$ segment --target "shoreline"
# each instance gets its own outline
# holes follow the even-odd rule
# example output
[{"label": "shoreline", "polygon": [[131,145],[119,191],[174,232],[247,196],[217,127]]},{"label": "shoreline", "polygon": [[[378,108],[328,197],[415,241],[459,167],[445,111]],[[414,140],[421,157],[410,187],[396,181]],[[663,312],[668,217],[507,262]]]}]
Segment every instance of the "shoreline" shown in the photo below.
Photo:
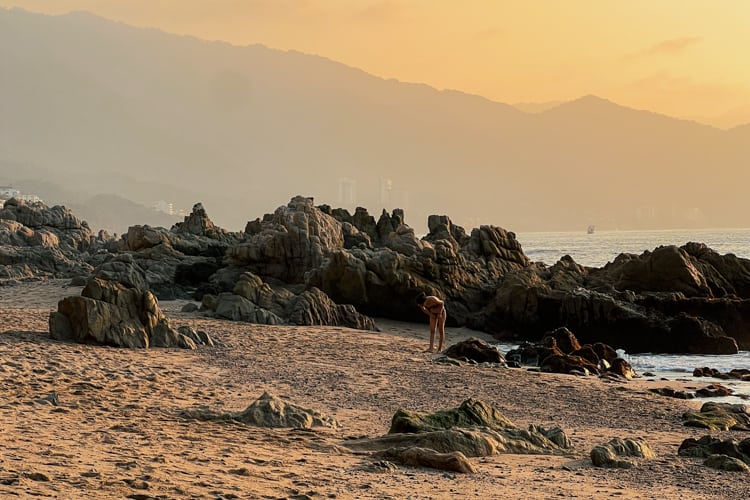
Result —
[{"label": "shoreline", "polygon": [[[56,342],[47,335],[47,315],[61,297],[80,293],[80,289],[49,283],[0,288],[0,385],[6,398],[0,407],[0,445],[5,450],[0,461],[0,495],[118,498],[139,494],[177,498],[303,498],[439,498],[462,497],[501,498],[605,498],[748,498],[750,491],[745,475],[708,469],[699,460],[677,457],[677,447],[685,438],[707,435],[739,441],[749,436],[739,431],[711,432],[681,425],[682,412],[700,407],[701,401],[672,399],[647,392],[651,382],[639,378],[629,382],[470,365],[454,366],[432,363],[436,355],[424,352],[428,342],[427,325],[379,321],[382,332],[365,332],[336,327],[267,326],[203,318],[179,312],[180,300],[160,303],[173,326],[189,325],[206,331],[225,346],[187,351],[171,349],[134,350]],[[352,437],[379,437],[387,432],[393,413],[400,408],[429,412],[456,407],[470,396],[491,403],[519,427],[560,425],[573,442],[573,451],[567,456],[499,455],[470,459],[477,469],[477,474],[457,474],[431,469],[400,466],[391,472],[372,470],[372,459],[342,449],[341,442]],[[266,391],[335,418],[342,427],[310,431],[259,428],[228,422],[195,422],[179,417],[181,410],[204,407],[219,411],[241,411]],[[596,469],[588,459],[591,448],[615,438],[644,437],[657,456],[652,460],[638,459],[633,470]],[[447,328],[448,344],[477,332]],[[57,406],[38,402],[53,391],[60,398]]]}]

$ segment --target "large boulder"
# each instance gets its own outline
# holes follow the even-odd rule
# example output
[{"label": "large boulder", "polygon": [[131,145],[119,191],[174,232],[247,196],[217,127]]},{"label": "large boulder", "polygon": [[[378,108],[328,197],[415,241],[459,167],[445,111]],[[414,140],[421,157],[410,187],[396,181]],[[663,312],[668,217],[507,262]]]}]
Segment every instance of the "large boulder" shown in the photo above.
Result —
[{"label": "large boulder", "polygon": [[90,280],[79,296],[67,297],[58,302],[58,310],[50,313],[49,324],[51,337],[60,340],[71,340],[81,343],[93,343],[129,348],[171,347],[196,348],[193,340],[171,328],[167,319],[162,313],[155,296],[150,291],[127,287],[118,283],[95,278]]}]

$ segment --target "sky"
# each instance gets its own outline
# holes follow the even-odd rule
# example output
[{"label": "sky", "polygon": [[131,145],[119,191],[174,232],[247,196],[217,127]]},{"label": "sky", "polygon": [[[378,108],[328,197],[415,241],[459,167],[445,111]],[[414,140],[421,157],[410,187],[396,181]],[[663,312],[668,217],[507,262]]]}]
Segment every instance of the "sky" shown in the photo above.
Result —
[{"label": "sky", "polygon": [[124,23],[240,45],[261,43],[269,47],[320,55],[386,78],[425,83],[440,89],[454,89],[510,104],[560,102],[594,94],[622,105],[695,120],[723,128],[750,122],[750,64],[746,63],[750,43],[750,0],[462,0],[205,0],[0,0],[0,6],[54,14],[85,10]]}]

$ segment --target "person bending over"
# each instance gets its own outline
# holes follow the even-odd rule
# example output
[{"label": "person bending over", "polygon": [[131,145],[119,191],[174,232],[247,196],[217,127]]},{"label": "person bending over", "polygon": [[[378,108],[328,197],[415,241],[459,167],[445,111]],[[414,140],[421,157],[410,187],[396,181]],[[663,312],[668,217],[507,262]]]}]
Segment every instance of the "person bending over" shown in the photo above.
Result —
[{"label": "person bending over", "polygon": [[447,315],[443,301],[437,297],[432,295],[428,296],[423,291],[416,299],[417,305],[423,312],[429,316],[430,320],[430,346],[428,352],[433,352],[434,348],[435,333],[438,332],[439,336],[439,344],[437,352],[441,352],[445,341],[445,326]]}]

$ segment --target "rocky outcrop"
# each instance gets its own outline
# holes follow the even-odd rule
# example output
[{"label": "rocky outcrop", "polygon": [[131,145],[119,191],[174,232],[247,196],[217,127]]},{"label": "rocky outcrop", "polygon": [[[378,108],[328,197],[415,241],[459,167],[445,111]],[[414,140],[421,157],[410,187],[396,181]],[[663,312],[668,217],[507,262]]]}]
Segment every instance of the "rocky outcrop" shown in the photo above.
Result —
[{"label": "rocky outcrop", "polygon": [[49,322],[50,334],[52,338],[60,340],[70,340],[81,343],[95,343],[120,347],[140,348],[157,347],[177,347],[194,349],[196,345],[193,339],[172,329],[159,307],[156,298],[150,291],[126,287],[118,283],[95,279],[90,280],[79,296],[68,297],[58,302],[58,311],[50,313]]},{"label": "rocky outcrop", "polygon": [[207,282],[211,276],[224,266],[224,257],[229,247],[240,242],[243,237],[241,233],[232,233],[218,227],[211,221],[202,205],[198,203],[193,208],[192,213],[184,217],[184,222],[175,224],[170,230],[158,227],[144,226],[132,226],[121,237],[118,252],[101,259],[94,271],[94,276],[123,283],[129,286],[150,290],[162,299],[190,298],[194,289]]},{"label": "rocky outcrop", "polygon": [[272,287],[253,273],[247,272],[241,274],[236,283],[233,292],[225,292],[215,296],[208,294],[203,296],[201,310],[219,318],[263,324],[325,325],[332,326],[340,326],[364,330],[378,330],[373,319],[359,313],[350,305],[335,304],[325,293],[315,287],[296,293],[288,288],[281,286]]},{"label": "rocky outcrop", "polygon": [[736,353],[741,346],[750,346],[750,329],[746,328],[750,319],[750,301],[746,300],[750,275],[750,261],[731,255],[720,256],[701,244],[690,243],[681,247],[661,247],[641,255],[622,254],[601,269],[579,266],[569,256],[550,267],[538,264],[507,273],[499,285],[494,297],[470,325],[484,330],[511,332],[518,338],[536,339],[546,331],[565,325],[574,331],[584,344],[599,341],[630,352],[711,353],[722,354]]},{"label": "rocky outcrop", "polygon": [[25,279],[47,277],[66,278],[89,273],[92,267],[87,263],[88,252],[96,239],[86,223],[77,218],[71,211],[61,206],[48,207],[41,202],[30,204],[11,198],[5,202],[0,213],[0,279]]},{"label": "rocky outcrop", "polygon": [[[293,295],[304,306],[294,314],[297,322],[352,322],[353,313],[416,322],[424,320],[413,299],[421,291],[445,298],[449,326],[468,326],[506,339],[535,341],[563,326],[576,333],[582,347],[561,354],[577,357],[597,366],[604,360],[613,361],[595,351],[598,344],[630,352],[658,352],[727,354],[750,348],[750,260],[717,253],[700,243],[659,247],[640,255],[622,254],[602,268],[584,267],[567,256],[551,266],[529,262],[514,234],[498,226],[484,225],[467,232],[444,215],[431,215],[428,220],[429,233],[420,239],[406,223],[404,211],[398,209],[373,216],[360,206],[355,212],[314,205],[312,198],[298,196],[274,212],[247,223],[244,233],[230,233],[214,225],[199,202],[187,218],[169,229],[133,225],[116,244],[105,234],[92,235],[86,224],[64,208],[8,201],[0,212],[0,278],[24,279],[34,276],[87,277],[94,266],[94,276],[153,291],[160,299],[218,297],[226,298],[228,316],[273,321],[271,314],[289,322],[288,306]],[[248,271],[278,291],[285,288],[292,294],[271,305],[252,300],[234,290]],[[254,304],[255,310],[243,300],[222,294],[235,294]],[[569,351],[564,339],[556,338],[556,344]],[[330,307],[327,298],[337,305],[350,304],[343,309]]]},{"label": "rocky outcrop", "polygon": [[[375,452],[371,457],[397,459],[404,456],[434,457],[438,454],[448,454],[437,461],[401,462],[403,463],[434,467],[436,462],[442,464],[464,463],[461,457],[476,457],[507,453],[534,454],[566,454],[571,447],[570,441],[563,431],[557,427],[548,430],[532,424],[527,430],[518,428],[495,408],[479,400],[470,399],[463,402],[460,407],[428,414],[400,410],[394,415],[389,433],[379,438],[350,440],[341,444],[346,447],[354,450]],[[426,450],[418,452],[405,452],[413,449]]]}]

